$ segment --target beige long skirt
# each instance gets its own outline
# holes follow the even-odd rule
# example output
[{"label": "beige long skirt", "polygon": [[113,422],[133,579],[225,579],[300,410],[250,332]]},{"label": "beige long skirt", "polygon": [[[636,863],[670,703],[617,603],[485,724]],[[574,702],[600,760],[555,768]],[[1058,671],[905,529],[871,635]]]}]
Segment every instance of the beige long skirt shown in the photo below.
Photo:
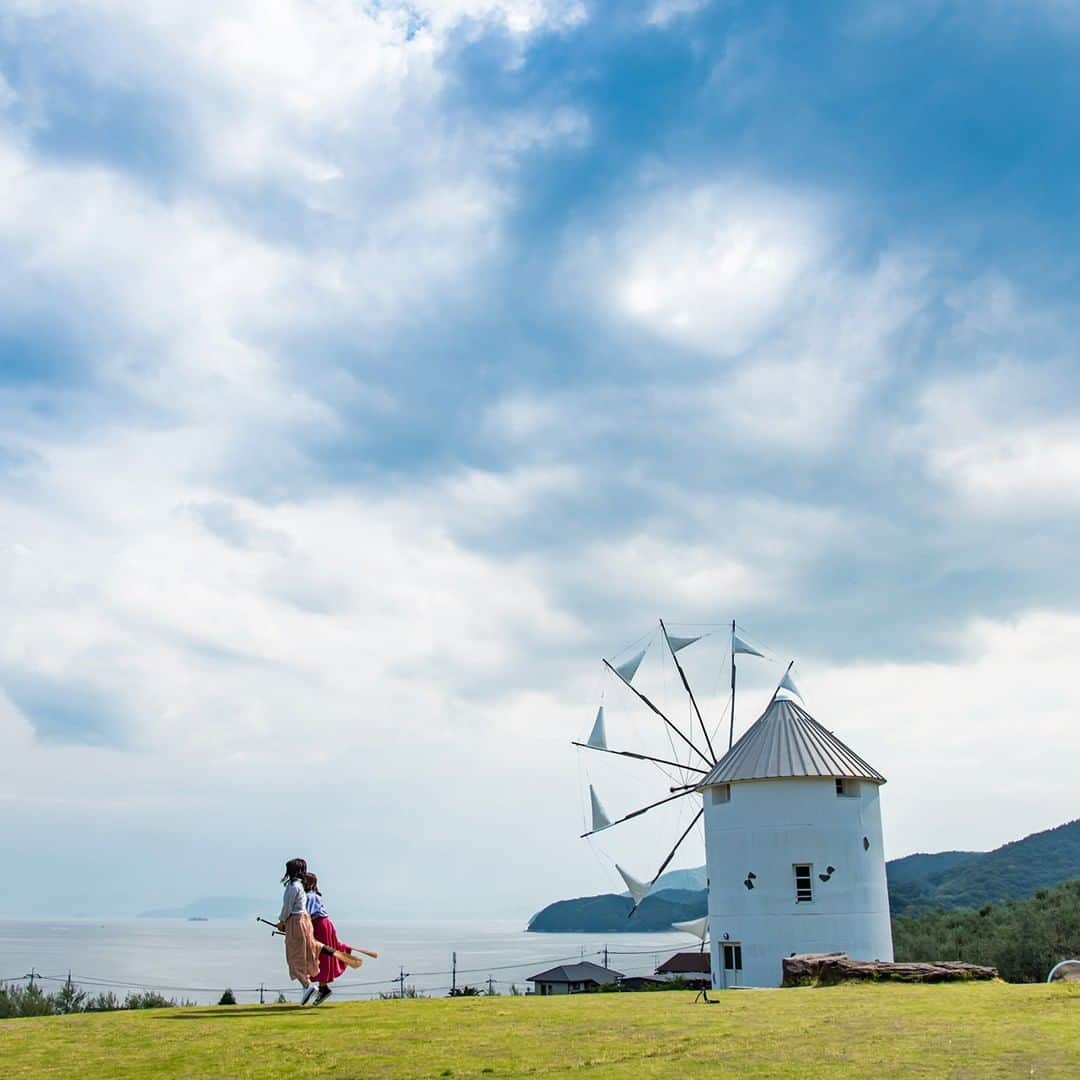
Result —
[{"label": "beige long skirt", "polygon": [[287,918],[285,930],[285,954],[290,978],[297,980],[306,988],[317,975],[319,968],[319,957],[321,949],[314,936],[313,926],[307,911]]}]

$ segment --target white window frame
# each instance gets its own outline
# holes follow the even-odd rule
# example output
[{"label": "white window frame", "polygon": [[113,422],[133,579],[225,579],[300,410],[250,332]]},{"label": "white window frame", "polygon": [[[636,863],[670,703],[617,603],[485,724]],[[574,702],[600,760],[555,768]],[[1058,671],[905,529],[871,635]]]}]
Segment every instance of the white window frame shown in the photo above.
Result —
[{"label": "white window frame", "polygon": [[[793,864],[793,872],[795,888],[795,902],[799,904],[814,903],[813,886],[813,863],[808,864]],[[799,883],[800,876],[805,876],[808,886],[809,896],[800,896],[800,887]],[[802,867],[806,869],[805,875],[800,875],[799,871]]]}]

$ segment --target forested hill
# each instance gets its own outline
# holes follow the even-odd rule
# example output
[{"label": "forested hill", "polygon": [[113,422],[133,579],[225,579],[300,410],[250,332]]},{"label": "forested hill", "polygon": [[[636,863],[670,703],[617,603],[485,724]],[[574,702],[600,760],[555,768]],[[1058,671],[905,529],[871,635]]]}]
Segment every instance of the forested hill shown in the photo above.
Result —
[{"label": "forested hill", "polygon": [[936,874],[946,872],[962,862],[985,854],[984,852],[964,851],[949,851],[937,853],[918,853],[892,860],[887,863],[887,875],[890,888],[913,881],[922,881]]},{"label": "forested hill", "polygon": [[704,916],[707,911],[707,893],[703,890],[669,889],[647,895],[630,919],[632,904],[630,896],[609,894],[556,902],[546,907],[529,922],[528,930],[534,932],[654,932],[669,930],[673,922],[686,921]]},{"label": "forested hill", "polygon": [[[1031,897],[1038,889],[1051,887],[1080,876],[1080,819],[1053,829],[1031,835],[986,853],[974,853],[957,861],[925,864],[926,876],[912,878],[907,872],[911,867],[902,867],[900,881],[893,876],[893,863],[888,864],[890,897],[893,914],[913,914],[941,908],[978,908],[985,904]],[[896,860],[901,864],[920,856],[909,856],[907,860]]]}]

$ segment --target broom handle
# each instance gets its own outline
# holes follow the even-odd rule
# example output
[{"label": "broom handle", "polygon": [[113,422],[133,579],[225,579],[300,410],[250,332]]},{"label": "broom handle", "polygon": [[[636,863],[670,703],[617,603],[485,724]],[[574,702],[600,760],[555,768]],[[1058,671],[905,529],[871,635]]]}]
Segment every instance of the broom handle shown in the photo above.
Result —
[{"label": "broom handle", "polygon": [[[351,951],[355,953],[359,953],[373,959],[377,959],[379,955],[377,952],[356,947],[351,947]],[[256,917],[258,922],[261,922],[274,928],[274,930],[280,933],[277,929],[278,924],[261,917]]]}]

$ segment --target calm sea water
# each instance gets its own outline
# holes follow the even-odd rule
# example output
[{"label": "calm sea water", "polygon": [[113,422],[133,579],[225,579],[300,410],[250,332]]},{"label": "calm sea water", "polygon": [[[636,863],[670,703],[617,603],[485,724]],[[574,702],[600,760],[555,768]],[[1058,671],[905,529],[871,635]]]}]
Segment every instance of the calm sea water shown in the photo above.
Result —
[{"label": "calm sea water", "polygon": [[[195,922],[161,919],[120,920],[0,920],[0,981],[22,981],[31,968],[42,975],[44,988],[55,989],[71,970],[73,981],[92,992],[111,990],[121,998],[130,990],[155,989],[172,998],[215,1003],[227,986],[233,989],[239,1002],[258,1002],[260,983],[269,1002],[282,990],[290,1001],[298,998],[298,984],[289,983],[284,963],[283,940],[252,920]],[[338,922],[341,939],[380,952],[379,960],[366,960],[360,969],[349,971],[335,984],[335,998],[373,997],[397,989],[400,971],[406,972],[405,984],[436,996],[445,995],[451,983],[451,955],[457,951],[458,984],[487,988],[489,976],[497,992],[509,994],[512,984],[524,992],[528,977],[558,963],[587,959],[603,964],[603,948],[609,947],[609,966],[625,974],[648,974],[674,951],[694,949],[696,942],[685,934],[527,934],[518,922],[485,921]]]}]

